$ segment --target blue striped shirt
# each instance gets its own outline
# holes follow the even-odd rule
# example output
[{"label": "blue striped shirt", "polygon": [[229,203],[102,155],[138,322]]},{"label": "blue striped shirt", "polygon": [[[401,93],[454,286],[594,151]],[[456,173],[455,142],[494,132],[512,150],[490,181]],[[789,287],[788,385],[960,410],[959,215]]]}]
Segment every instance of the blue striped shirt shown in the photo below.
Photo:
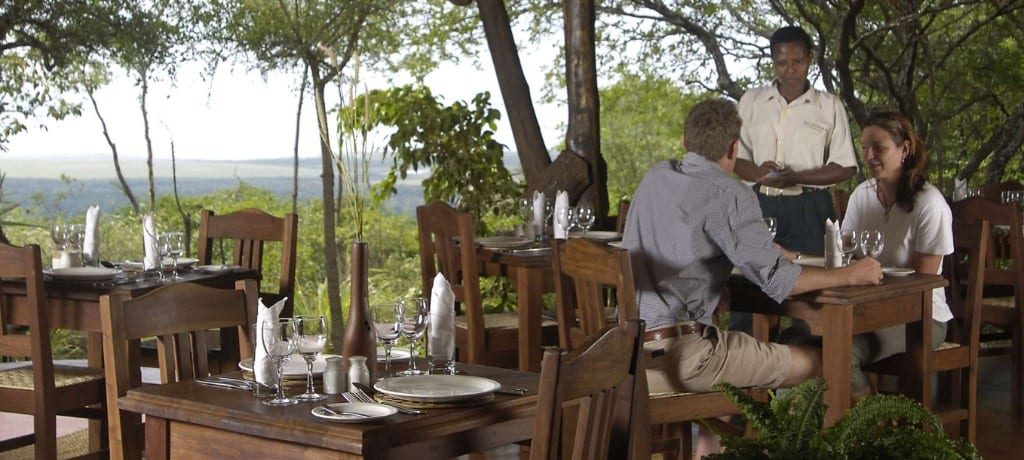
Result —
[{"label": "blue striped shirt", "polygon": [[630,207],[624,230],[623,246],[630,251],[640,316],[650,329],[692,319],[708,325],[734,266],[749,280],[757,285],[771,298],[781,301],[789,295],[801,271],[799,266],[788,261],[773,245],[754,192],[748,187],[722,170],[718,164],[694,153],[689,153],[681,160],[665,160],[654,165],[638,186]]}]

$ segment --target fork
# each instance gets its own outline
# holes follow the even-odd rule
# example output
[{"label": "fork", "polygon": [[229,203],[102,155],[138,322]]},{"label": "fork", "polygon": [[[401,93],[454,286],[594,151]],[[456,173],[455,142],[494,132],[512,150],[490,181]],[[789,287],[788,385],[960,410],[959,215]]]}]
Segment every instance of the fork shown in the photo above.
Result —
[{"label": "fork", "polygon": [[347,392],[342,393],[343,398],[350,402],[357,402],[383,404],[396,408],[401,413],[411,415],[421,415],[425,413],[424,411],[410,408],[397,404],[389,402],[384,402],[382,403],[375,400],[361,390],[356,387],[355,391]]},{"label": "fork", "polygon": [[353,416],[359,418],[367,418],[372,416],[362,413],[346,411],[339,411],[330,407],[329,405],[325,404],[318,406],[321,410],[333,416]]}]

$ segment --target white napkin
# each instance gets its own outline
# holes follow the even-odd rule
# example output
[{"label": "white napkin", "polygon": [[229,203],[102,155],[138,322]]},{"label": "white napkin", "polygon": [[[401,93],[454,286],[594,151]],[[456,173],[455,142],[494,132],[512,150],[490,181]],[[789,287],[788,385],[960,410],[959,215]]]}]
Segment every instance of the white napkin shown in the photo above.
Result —
[{"label": "white napkin", "polygon": [[154,214],[150,213],[145,216],[143,220],[143,232],[145,256],[144,257],[144,270],[160,268],[160,258],[157,246],[157,238]]},{"label": "white napkin", "polygon": [[428,351],[431,361],[445,361],[454,359],[455,339],[455,320],[454,307],[455,297],[448,280],[439,272],[434,278],[430,301],[430,312],[428,338]]},{"label": "white napkin", "polygon": [[960,201],[967,198],[967,183],[966,179],[954,178],[954,188],[952,196],[952,202]]},{"label": "white napkin", "polygon": [[263,344],[263,325],[272,325],[278,322],[280,313],[284,307],[287,297],[286,297],[269,307],[264,305],[262,298],[258,298],[258,307],[255,336],[252,340],[255,348],[253,370],[256,380],[260,383],[268,385],[276,385],[276,369],[272,361],[268,356]]},{"label": "white napkin", "polygon": [[843,254],[841,246],[840,233],[840,223],[827,218],[825,227],[824,246],[825,268],[834,268],[841,267],[843,262]]},{"label": "white napkin", "polygon": [[98,243],[98,221],[100,213],[100,209],[98,205],[93,205],[88,208],[86,215],[83,248],[83,255],[87,261],[99,262]]},{"label": "white napkin", "polygon": [[537,229],[538,233],[542,232],[545,226],[545,196],[543,192],[538,191],[534,191],[533,198],[533,226]]},{"label": "white napkin", "polygon": [[556,195],[555,205],[554,209],[555,223],[553,226],[553,234],[555,239],[567,239],[567,227],[563,227],[558,221],[563,212],[569,208],[569,203],[568,196],[566,191],[559,191]]}]

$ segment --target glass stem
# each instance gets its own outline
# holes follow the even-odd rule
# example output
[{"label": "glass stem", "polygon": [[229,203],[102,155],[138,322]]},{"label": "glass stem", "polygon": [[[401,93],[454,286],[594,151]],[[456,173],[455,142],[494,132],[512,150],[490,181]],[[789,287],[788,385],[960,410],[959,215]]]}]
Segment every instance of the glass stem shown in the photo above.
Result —
[{"label": "glass stem", "polygon": [[277,377],[278,375],[277,384],[277,394],[276,399],[281,400],[285,399],[283,387],[283,375],[284,359],[277,359]]},{"label": "glass stem", "polygon": [[313,373],[312,375],[313,361],[306,358],[307,370],[307,383],[306,394],[313,394],[314,392]]},{"label": "glass stem", "polygon": [[409,364],[409,369],[412,371],[418,371],[415,358],[416,357],[414,349],[415,339],[411,338],[409,340],[409,349],[410,353]]},{"label": "glass stem", "polygon": [[390,367],[391,357],[391,343],[385,343],[385,367],[384,378],[390,377],[391,373]]}]

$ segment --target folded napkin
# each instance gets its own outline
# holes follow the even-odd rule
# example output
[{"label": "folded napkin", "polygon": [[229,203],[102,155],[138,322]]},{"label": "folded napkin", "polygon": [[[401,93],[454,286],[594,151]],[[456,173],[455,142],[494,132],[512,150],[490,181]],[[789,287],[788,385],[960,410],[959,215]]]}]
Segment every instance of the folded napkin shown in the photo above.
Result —
[{"label": "folded napkin", "polygon": [[536,229],[538,234],[542,233],[545,226],[545,196],[543,192],[539,191],[534,191],[533,198],[533,224]]},{"label": "folded napkin", "polygon": [[559,191],[556,195],[554,213],[556,222],[553,226],[553,230],[554,238],[559,239],[566,239],[571,222],[565,222],[565,226],[562,225],[563,215],[565,220],[569,220],[569,199],[566,191]]},{"label": "folded napkin", "polygon": [[430,312],[428,338],[428,351],[431,362],[442,362],[454,360],[455,340],[455,316],[454,307],[455,297],[448,280],[439,272],[434,278],[430,301]]},{"label": "folded napkin", "polygon": [[253,371],[257,382],[267,385],[276,385],[277,381],[276,376],[276,368],[272,361],[269,357],[263,345],[264,325],[270,325],[277,324],[279,320],[279,316],[285,304],[287,297],[286,297],[269,307],[265,306],[261,297],[258,301],[258,307],[255,336],[253,340],[255,351],[254,356]]},{"label": "folded napkin", "polygon": [[160,258],[157,246],[157,239],[155,219],[154,215],[151,213],[145,216],[143,220],[143,227],[144,249],[145,253],[144,258],[144,270],[160,268]]},{"label": "folded napkin", "polygon": [[955,178],[954,181],[954,188],[952,196],[952,202],[960,201],[966,198],[968,194],[967,185],[967,179]]},{"label": "folded napkin", "polygon": [[98,264],[99,260],[99,255],[97,246],[98,242],[98,221],[100,213],[100,209],[98,205],[93,205],[88,208],[86,215],[83,248],[83,255],[86,260]]},{"label": "folded napkin", "polygon": [[834,268],[841,267],[843,263],[843,255],[841,243],[840,226],[839,222],[827,218],[825,227],[824,246],[825,268]]}]

